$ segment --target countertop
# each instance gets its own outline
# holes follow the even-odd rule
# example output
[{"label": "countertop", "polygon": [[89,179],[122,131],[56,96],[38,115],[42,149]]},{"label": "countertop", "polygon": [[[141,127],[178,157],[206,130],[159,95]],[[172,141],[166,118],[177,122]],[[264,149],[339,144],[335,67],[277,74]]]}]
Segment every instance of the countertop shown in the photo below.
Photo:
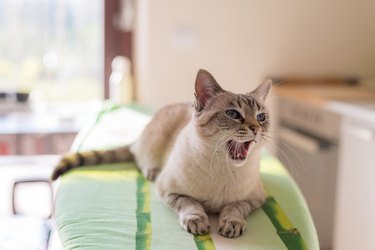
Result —
[{"label": "countertop", "polygon": [[279,97],[289,98],[302,103],[308,104],[328,110],[344,116],[351,116],[356,118],[365,119],[371,122],[375,122],[375,88],[361,86],[341,85],[336,85],[332,86],[328,85],[318,85],[280,85],[274,88],[274,94]]},{"label": "countertop", "polygon": [[[5,105],[3,110],[0,110],[0,134],[35,134],[39,133],[43,134],[54,133],[71,133],[69,132],[77,133],[86,124],[91,122],[91,120],[95,118],[95,114],[99,111],[100,103],[63,103],[61,104],[52,104],[37,108],[31,108],[31,106],[27,104],[19,104]],[[0,103],[1,106],[4,103]]]},{"label": "countertop", "polygon": [[339,103],[347,102],[354,103],[358,102],[371,103],[375,103],[375,88],[371,88],[367,87],[346,85],[345,84],[339,85],[332,85],[334,86],[317,84],[304,85],[280,85],[273,88],[273,91],[276,96],[281,97],[289,98],[316,106],[324,107],[333,102],[341,102]]},{"label": "countertop", "polygon": [[374,100],[362,101],[332,101],[327,104],[327,109],[329,110],[337,113],[344,116],[350,117],[375,124],[375,98]]}]

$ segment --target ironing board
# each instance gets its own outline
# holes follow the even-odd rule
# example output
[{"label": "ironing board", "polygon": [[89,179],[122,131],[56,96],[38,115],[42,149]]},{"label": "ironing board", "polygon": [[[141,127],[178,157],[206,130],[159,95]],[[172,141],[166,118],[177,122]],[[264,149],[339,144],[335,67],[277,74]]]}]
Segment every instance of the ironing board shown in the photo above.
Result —
[{"label": "ironing board", "polygon": [[[261,176],[268,195],[266,202],[263,207],[247,218],[247,230],[245,234],[235,239],[227,239],[217,234],[217,215],[210,215],[210,234],[199,236],[192,235],[183,230],[179,224],[177,215],[161,201],[155,190],[155,185],[144,178],[132,162],[124,163],[107,164],[78,168],[68,172],[61,178],[55,202],[55,215],[58,232],[64,249],[98,249],[109,250],[135,249],[139,250],[150,249],[162,250],[177,249],[193,249],[206,250],[221,249],[225,250],[254,249],[258,250],[267,249],[290,249],[294,250],[305,249],[319,249],[316,231],[310,214],[304,199],[295,183],[279,161],[264,150],[262,157],[261,166]],[[150,118],[150,113],[135,105],[124,107],[107,105],[99,115],[94,123],[79,133],[72,147],[72,151],[102,148],[109,148],[134,141],[140,134],[142,129]]]}]

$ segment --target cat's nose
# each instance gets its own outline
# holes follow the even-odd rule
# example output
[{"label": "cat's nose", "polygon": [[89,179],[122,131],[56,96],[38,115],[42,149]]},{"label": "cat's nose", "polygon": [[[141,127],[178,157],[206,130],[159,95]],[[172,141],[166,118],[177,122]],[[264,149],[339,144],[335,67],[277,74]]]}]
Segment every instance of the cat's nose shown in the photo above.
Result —
[{"label": "cat's nose", "polygon": [[251,126],[249,127],[250,129],[253,133],[255,136],[259,131],[259,126]]}]

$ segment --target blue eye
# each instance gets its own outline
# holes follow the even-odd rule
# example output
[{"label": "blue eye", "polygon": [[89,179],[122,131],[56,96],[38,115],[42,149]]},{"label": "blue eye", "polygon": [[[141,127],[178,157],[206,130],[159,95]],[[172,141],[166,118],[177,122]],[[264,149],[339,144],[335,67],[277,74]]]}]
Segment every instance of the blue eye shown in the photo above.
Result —
[{"label": "blue eye", "polygon": [[227,114],[230,118],[235,119],[240,119],[242,117],[240,113],[238,111],[234,110],[227,110],[226,112],[226,116]]},{"label": "blue eye", "polygon": [[257,121],[262,122],[264,122],[266,119],[265,113],[261,113],[257,115]]}]

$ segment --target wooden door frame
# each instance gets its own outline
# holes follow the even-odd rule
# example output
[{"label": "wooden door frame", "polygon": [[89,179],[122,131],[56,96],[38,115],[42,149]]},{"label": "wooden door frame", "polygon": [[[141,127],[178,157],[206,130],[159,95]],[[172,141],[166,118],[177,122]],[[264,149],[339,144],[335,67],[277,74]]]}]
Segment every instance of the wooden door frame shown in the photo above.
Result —
[{"label": "wooden door frame", "polygon": [[128,57],[132,63],[132,32],[126,32],[116,27],[114,20],[119,13],[120,9],[120,0],[104,0],[104,99],[109,99],[109,79],[111,72],[111,62],[115,56],[120,55]]}]

